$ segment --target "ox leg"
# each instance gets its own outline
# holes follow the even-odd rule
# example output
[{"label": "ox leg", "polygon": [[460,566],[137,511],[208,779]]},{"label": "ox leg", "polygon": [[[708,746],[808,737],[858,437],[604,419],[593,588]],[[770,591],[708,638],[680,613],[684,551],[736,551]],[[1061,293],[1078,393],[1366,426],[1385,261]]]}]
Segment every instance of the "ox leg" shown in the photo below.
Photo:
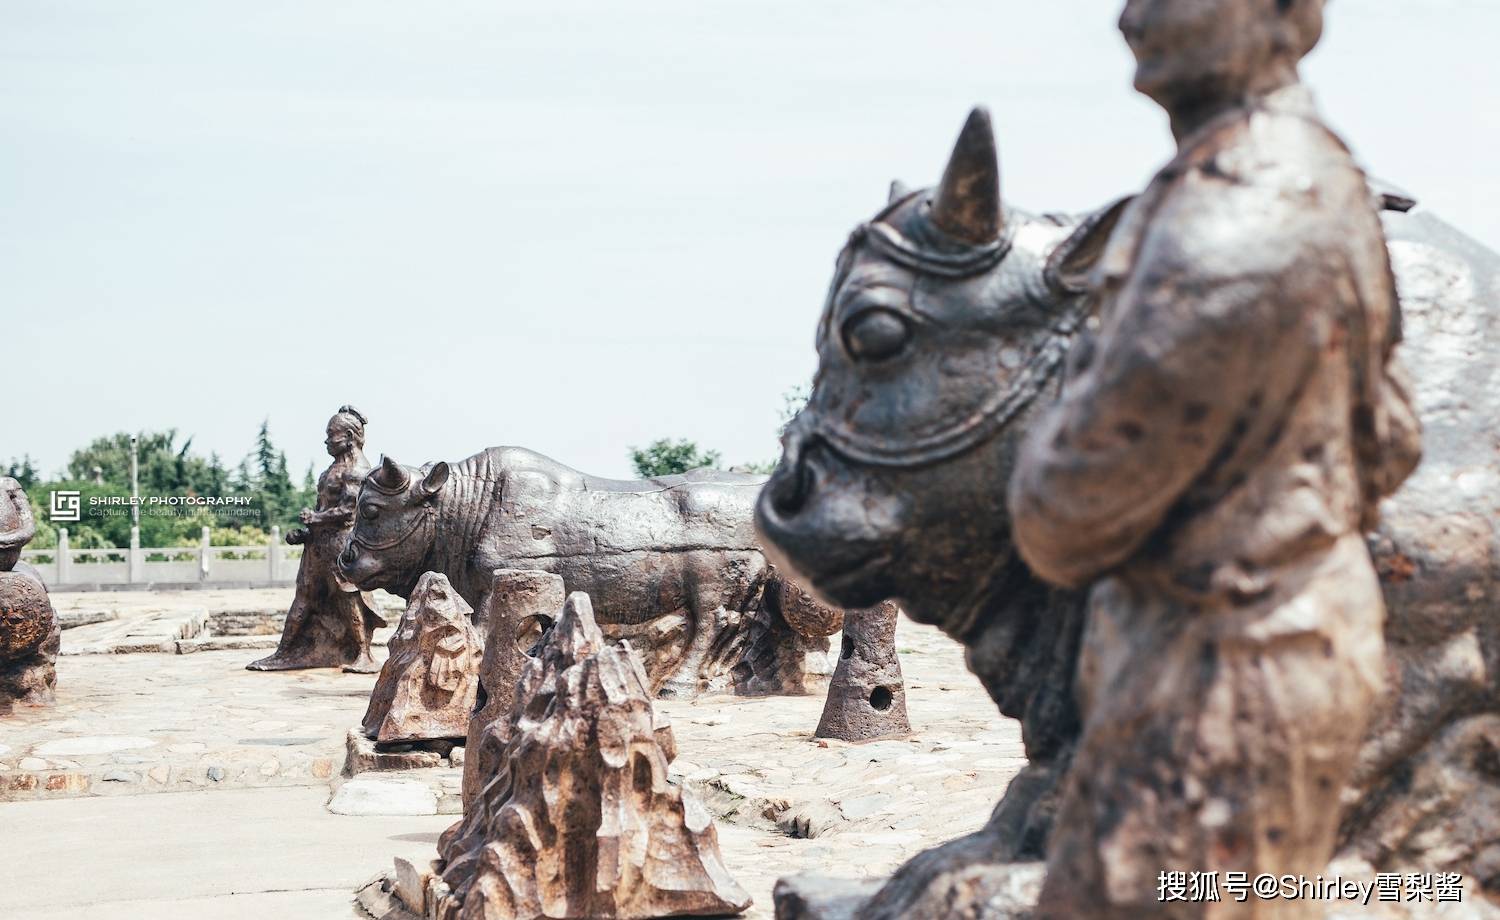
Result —
[{"label": "ox leg", "polygon": [[733,631],[736,625],[728,622],[739,615],[722,607],[718,592],[700,590],[693,593],[686,615],[687,636],[684,650],[679,660],[666,671],[670,674],[659,686],[658,696],[669,699],[690,699],[709,689],[714,682],[712,663],[714,649],[729,631]]},{"label": "ox leg", "polygon": [[341,608],[346,619],[343,651],[346,661],[342,670],[351,673],[380,673],[381,667],[372,656],[370,645],[374,628],[387,622],[376,612],[372,597],[367,592],[346,592],[342,598]]},{"label": "ox leg", "polygon": [[843,610],[820,604],[803,590],[771,569],[764,587],[754,604],[755,612],[748,625],[749,639],[734,668],[735,691],[742,695],[803,695],[824,690],[832,669],[829,637],[843,627]]},{"label": "ox leg", "polygon": [[735,693],[743,696],[806,695],[820,689],[820,683],[826,680],[830,669],[828,663],[830,646],[829,639],[823,636],[811,637],[799,634],[774,611],[763,609],[756,612],[747,629],[748,638],[732,669]]}]

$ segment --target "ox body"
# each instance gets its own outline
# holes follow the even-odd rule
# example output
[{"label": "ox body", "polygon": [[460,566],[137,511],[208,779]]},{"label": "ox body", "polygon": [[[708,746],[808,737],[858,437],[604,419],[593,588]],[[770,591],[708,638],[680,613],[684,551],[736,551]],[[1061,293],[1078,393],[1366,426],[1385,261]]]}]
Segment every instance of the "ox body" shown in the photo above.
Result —
[{"label": "ox body", "polygon": [[706,470],[631,482],[587,475],[537,453],[518,447],[492,447],[454,465],[440,462],[417,470],[386,460],[367,477],[358,500],[355,525],[339,563],[345,576],[364,590],[381,588],[407,598],[424,572],[444,573],[461,596],[478,611],[496,568],[533,569],[562,576],[567,590],[588,592],[608,631],[643,643],[653,682],[685,692],[696,688],[705,659],[717,653],[713,646],[726,620],[757,609],[769,572],[753,526],[753,505],[763,477]]}]

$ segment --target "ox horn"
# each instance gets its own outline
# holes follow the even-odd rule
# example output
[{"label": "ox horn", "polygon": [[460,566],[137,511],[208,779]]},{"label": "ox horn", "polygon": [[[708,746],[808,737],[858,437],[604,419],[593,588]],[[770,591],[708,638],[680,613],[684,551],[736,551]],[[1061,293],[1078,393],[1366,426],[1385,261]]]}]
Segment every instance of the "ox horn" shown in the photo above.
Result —
[{"label": "ox horn", "polygon": [[390,491],[404,490],[409,483],[409,473],[388,456],[382,456],[381,464],[373,475],[375,482],[383,488]]},{"label": "ox horn", "polygon": [[986,109],[977,106],[970,114],[960,134],[931,205],[930,218],[939,229],[957,239],[975,245],[987,244],[999,238],[1002,227],[1002,218],[998,158],[991,121]]}]

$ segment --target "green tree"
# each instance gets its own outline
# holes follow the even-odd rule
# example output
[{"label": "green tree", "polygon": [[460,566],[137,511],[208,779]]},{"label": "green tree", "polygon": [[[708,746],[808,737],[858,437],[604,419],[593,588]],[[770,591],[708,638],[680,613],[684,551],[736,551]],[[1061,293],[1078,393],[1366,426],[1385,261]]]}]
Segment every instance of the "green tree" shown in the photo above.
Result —
[{"label": "green tree", "polygon": [[[212,462],[192,453],[192,438],[177,445],[178,432],[174,429],[158,432],[144,431],[136,434],[139,482],[142,495],[205,495],[222,494],[222,468],[216,474]],[[95,481],[128,489],[130,482],[131,435],[127,432],[118,432],[112,435],[97,438],[87,446],[72,453],[68,462],[66,478],[73,481]]]},{"label": "green tree", "polygon": [[32,489],[40,479],[40,475],[31,457],[27,454],[18,460],[13,458],[0,474],[17,480],[23,489],[28,491]]},{"label": "green tree", "polygon": [[[298,511],[315,503],[315,483],[293,484],[285,454],[272,443],[267,420],[261,426],[252,450],[232,473],[216,452],[205,458],[193,452],[191,437],[179,444],[177,431],[141,432],[135,436],[142,498],[180,496],[249,497],[253,515],[226,515],[206,506],[144,504],[139,515],[142,547],[196,546],[203,527],[209,527],[217,545],[259,545],[266,540],[264,528],[297,526]],[[58,526],[68,528],[70,545],[79,549],[129,546],[131,517],[129,505],[131,434],[119,432],[96,439],[71,454],[65,472],[57,479],[43,480],[30,457],[12,461],[0,471],[21,481],[31,501],[39,529],[32,544],[36,549],[56,547]],[[82,520],[53,525],[48,508],[51,491],[79,491]]]},{"label": "green tree", "polygon": [[682,473],[699,468],[718,468],[722,457],[718,451],[702,451],[695,442],[685,439],[659,439],[644,448],[631,447],[630,458],[636,474],[643,478]]},{"label": "green tree", "polygon": [[217,452],[210,455],[204,481],[208,489],[200,494],[222,496],[230,494],[230,476]]},{"label": "green tree", "polygon": [[778,429],[778,437],[785,432],[786,428],[795,417],[805,407],[811,396],[811,384],[799,384],[792,387],[783,393],[783,404],[780,414],[780,421]]},{"label": "green tree", "polygon": [[258,513],[245,523],[255,523],[261,527],[280,526],[286,528],[298,524],[298,514],[304,505],[304,490],[297,489],[290,478],[285,452],[277,449],[271,438],[268,418],[260,426],[253,449],[241,462],[231,484],[233,491],[252,498],[251,506]]},{"label": "green tree", "polygon": [[[783,404],[781,409],[777,433],[779,439],[793,418],[806,406],[811,394],[811,384],[799,384],[785,391],[782,396]],[[745,472],[768,475],[774,471],[779,462],[779,453],[777,458],[761,462],[753,462],[737,465],[734,469]]]}]

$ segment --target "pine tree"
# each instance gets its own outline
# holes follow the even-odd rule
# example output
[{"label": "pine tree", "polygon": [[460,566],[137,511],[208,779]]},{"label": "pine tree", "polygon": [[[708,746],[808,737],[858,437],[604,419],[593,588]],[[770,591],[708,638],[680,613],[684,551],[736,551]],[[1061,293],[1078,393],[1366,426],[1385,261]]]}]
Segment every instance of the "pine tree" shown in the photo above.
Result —
[{"label": "pine tree", "polygon": [[300,504],[290,477],[285,453],[274,446],[269,430],[269,419],[262,421],[254,448],[241,467],[248,475],[251,486],[250,491],[260,512],[261,525],[268,528],[274,525],[286,527],[296,525]]},{"label": "pine tree", "polygon": [[222,496],[228,494],[230,489],[229,474],[223,465],[222,460],[216,451],[210,455],[207,469],[204,478],[204,490],[202,494]]},{"label": "pine tree", "polygon": [[24,490],[31,490],[41,478],[32,458],[26,453],[19,461],[12,458],[3,474],[18,481]]}]

